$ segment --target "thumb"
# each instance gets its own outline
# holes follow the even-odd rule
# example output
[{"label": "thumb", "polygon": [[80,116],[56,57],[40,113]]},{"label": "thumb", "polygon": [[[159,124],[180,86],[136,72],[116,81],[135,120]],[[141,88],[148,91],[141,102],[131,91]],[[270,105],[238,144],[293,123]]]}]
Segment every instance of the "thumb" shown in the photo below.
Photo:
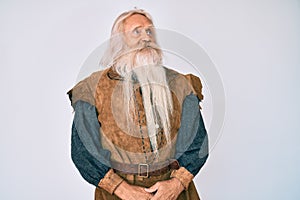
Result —
[{"label": "thumb", "polygon": [[157,183],[155,184],[149,188],[145,188],[145,191],[149,193],[152,193],[158,190],[159,184]]}]

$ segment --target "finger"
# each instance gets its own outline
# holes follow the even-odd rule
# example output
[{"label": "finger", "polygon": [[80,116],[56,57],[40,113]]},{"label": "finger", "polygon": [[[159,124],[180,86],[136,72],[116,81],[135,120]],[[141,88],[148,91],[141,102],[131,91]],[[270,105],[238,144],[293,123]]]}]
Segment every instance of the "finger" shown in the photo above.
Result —
[{"label": "finger", "polygon": [[157,183],[155,184],[149,188],[145,188],[144,190],[149,193],[152,193],[158,190],[159,184]]},{"label": "finger", "polygon": [[148,199],[149,200],[151,200],[153,196],[153,194],[146,193],[149,194]]},{"label": "finger", "polygon": [[165,194],[157,193],[150,199],[153,200],[172,200],[175,199],[171,197],[173,196],[169,194]]},{"label": "finger", "polygon": [[152,200],[160,200],[161,199],[160,196],[155,194],[151,199]]}]

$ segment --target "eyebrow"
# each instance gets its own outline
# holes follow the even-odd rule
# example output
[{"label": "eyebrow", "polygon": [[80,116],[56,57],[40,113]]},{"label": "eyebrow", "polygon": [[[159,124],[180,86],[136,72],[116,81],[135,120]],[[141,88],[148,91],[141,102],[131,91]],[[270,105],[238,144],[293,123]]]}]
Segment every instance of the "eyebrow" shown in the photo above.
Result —
[{"label": "eyebrow", "polygon": [[[131,30],[134,30],[138,28],[141,28],[143,26],[136,26]],[[150,25],[146,27],[144,28],[154,28],[154,25]]]}]

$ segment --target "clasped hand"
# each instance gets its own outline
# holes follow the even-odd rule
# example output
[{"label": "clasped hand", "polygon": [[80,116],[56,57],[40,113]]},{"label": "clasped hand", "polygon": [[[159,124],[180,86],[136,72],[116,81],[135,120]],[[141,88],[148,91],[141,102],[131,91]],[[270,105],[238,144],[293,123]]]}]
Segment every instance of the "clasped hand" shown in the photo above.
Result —
[{"label": "clasped hand", "polygon": [[145,188],[138,186],[131,185],[124,181],[119,185],[115,191],[115,194],[120,198],[124,200],[172,200],[176,200],[180,194],[184,189],[183,185],[181,183],[178,179],[174,178],[172,178],[172,179],[164,181],[160,181],[155,184],[149,188]]}]

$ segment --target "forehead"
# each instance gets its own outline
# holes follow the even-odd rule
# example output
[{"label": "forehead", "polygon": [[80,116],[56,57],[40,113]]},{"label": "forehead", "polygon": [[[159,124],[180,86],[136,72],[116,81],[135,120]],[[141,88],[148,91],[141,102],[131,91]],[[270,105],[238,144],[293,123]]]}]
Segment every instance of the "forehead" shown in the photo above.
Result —
[{"label": "forehead", "polygon": [[152,26],[152,24],[150,20],[148,18],[141,14],[134,14],[128,17],[128,18],[124,20],[124,31],[128,31],[134,29],[136,27],[141,27],[139,26],[145,27]]}]

